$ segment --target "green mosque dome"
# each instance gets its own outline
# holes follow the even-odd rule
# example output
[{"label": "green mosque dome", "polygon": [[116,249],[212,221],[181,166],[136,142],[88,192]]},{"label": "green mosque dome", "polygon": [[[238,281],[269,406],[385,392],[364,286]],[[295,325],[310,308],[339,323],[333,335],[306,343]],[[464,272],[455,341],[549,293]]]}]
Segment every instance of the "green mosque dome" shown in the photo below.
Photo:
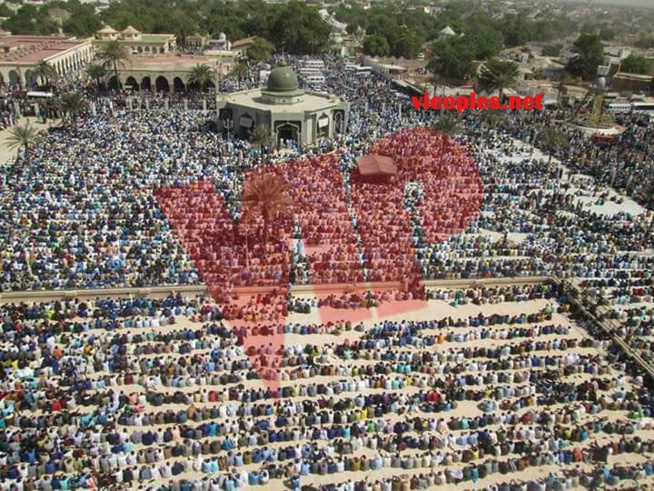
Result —
[{"label": "green mosque dome", "polygon": [[272,92],[292,92],[298,90],[298,80],[296,75],[289,66],[280,65],[272,70],[268,78],[267,87],[267,91]]}]

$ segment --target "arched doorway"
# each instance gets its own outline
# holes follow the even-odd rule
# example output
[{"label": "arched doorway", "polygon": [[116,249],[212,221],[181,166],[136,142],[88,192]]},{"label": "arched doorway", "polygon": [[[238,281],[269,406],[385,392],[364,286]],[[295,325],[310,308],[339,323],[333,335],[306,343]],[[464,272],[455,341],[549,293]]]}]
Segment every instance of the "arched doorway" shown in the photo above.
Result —
[{"label": "arched doorway", "polygon": [[161,76],[158,76],[155,82],[155,88],[157,92],[169,92],[170,90],[170,86],[168,81],[165,77]]},{"label": "arched doorway", "polygon": [[334,133],[339,134],[345,133],[344,132],[345,128],[344,127],[344,112],[342,111],[335,111],[333,117]]},{"label": "arched doorway", "polygon": [[15,70],[11,70],[9,73],[9,83],[10,87],[15,87],[20,85],[20,76]]},{"label": "arched doorway", "polygon": [[134,77],[131,76],[126,79],[125,86],[126,89],[130,89],[135,91],[139,91],[140,88],[138,83]]},{"label": "arched doorway", "polygon": [[180,77],[175,77],[173,81],[174,92],[178,93],[185,92],[186,88],[184,83]]},{"label": "arched doorway", "polygon": [[152,86],[151,79],[149,76],[144,76],[141,83],[141,89],[146,91],[150,91]]},{"label": "arched doorway", "polygon": [[232,133],[234,129],[233,113],[230,108],[224,108],[219,111],[220,128],[221,127],[225,135],[229,138]]},{"label": "arched doorway", "polygon": [[300,134],[301,128],[301,123],[289,122],[275,124],[275,128],[277,137],[277,141],[278,145],[283,145],[289,142],[298,142]]},{"label": "arched doorway", "polygon": [[25,73],[25,83],[27,88],[32,88],[36,86],[37,86],[37,81],[32,70],[26,70]]},{"label": "arched doorway", "polygon": [[108,82],[108,86],[110,90],[118,90],[119,88],[119,84],[118,80],[115,75],[114,75],[110,77]]}]

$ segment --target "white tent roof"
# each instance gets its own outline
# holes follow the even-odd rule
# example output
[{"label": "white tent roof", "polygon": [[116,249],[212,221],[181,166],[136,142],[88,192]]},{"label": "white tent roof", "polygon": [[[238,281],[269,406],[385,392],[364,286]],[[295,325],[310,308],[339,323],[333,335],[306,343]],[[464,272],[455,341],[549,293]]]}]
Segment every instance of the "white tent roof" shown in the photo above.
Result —
[{"label": "white tent roof", "polygon": [[440,32],[441,35],[445,35],[450,36],[456,35],[456,34],[453,29],[449,26],[443,28]]}]

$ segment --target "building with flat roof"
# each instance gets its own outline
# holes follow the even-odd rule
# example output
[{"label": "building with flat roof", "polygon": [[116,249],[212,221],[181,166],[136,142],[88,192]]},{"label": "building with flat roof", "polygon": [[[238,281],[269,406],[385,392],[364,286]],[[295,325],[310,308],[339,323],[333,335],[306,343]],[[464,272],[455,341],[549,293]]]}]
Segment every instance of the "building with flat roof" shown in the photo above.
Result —
[{"label": "building with flat roof", "polygon": [[341,98],[324,93],[305,92],[299,88],[297,76],[288,66],[280,65],[272,70],[268,77],[266,89],[254,89],[218,96],[217,102],[219,126],[224,129],[232,131],[238,136],[247,137],[255,126],[262,125],[268,127],[276,144],[292,141],[304,144],[312,143],[322,137],[331,137],[345,130],[349,111],[349,103]]},{"label": "building with flat roof", "polygon": [[[146,90],[160,92],[183,92],[188,88],[190,75],[194,67],[199,64],[205,64],[213,69],[217,79],[226,76],[230,69],[230,65],[222,63],[215,58],[199,55],[165,54],[154,56],[132,56],[125,62],[118,66],[118,74],[121,85],[135,91]],[[110,76],[109,86],[115,86],[115,76]],[[208,88],[214,88],[217,80],[209,84]]]},{"label": "building with flat roof", "polygon": [[230,50],[234,52],[235,58],[244,57],[246,56],[248,48],[253,45],[253,44],[258,38],[258,36],[253,36],[249,37],[234,41],[230,45]]},{"label": "building with flat roof", "polygon": [[96,32],[95,44],[99,46],[106,42],[116,40],[127,47],[130,53],[134,55],[152,55],[172,53],[176,51],[176,36],[173,34],[151,34],[143,33],[131,26],[129,26],[120,32],[110,26],[106,26]]},{"label": "building with flat roof", "polygon": [[55,69],[60,76],[64,76],[81,69],[93,59],[93,48],[91,39],[78,39],[74,37],[55,36],[13,35],[3,30],[0,34],[0,86],[11,88],[30,88],[38,82],[35,78],[34,71],[40,61],[45,61]]},{"label": "building with flat roof", "polygon": [[612,77],[611,84],[611,89],[623,92],[640,92],[649,93],[652,89],[652,82],[653,78],[652,75],[645,75],[622,72],[618,72]]}]

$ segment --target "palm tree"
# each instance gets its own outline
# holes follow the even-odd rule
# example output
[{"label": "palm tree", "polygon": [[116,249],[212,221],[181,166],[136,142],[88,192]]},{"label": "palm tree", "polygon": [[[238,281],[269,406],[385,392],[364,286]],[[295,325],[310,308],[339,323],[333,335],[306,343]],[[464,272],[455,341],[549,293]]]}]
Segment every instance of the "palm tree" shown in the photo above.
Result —
[{"label": "palm tree", "polygon": [[98,93],[100,92],[101,86],[102,81],[106,78],[106,71],[105,67],[100,64],[90,64],[86,69],[86,73],[91,79],[95,81]]},{"label": "palm tree", "polygon": [[502,98],[504,89],[510,87],[514,84],[518,74],[518,64],[512,61],[498,58],[492,58],[481,66],[478,75],[478,80],[484,88],[490,92],[497,89],[501,100]]},{"label": "palm tree", "polygon": [[215,76],[215,72],[209,65],[202,63],[204,64],[196,64],[192,69],[188,79],[189,84],[193,85],[198,86],[201,91],[204,91],[207,85],[214,80]]},{"label": "palm tree", "polygon": [[10,149],[23,149],[25,161],[29,166],[31,158],[31,151],[38,138],[38,131],[28,123],[24,125],[19,125],[15,126],[10,129],[7,141]]},{"label": "palm tree", "polygon": [[492,111],[481,111],[480,115],[482,123],[486,126],[486,135],[490,134],[490,131],[496,127],[498,123],[506,121],[506,116],[504,112],[490,110]]},{"label": "palm tree", "polygon": [[231,71],[231,75],[237,80],[240,85],[243,79],[247,77],[249,73],[249,68],[245,62],[240,62],[235,64]]},{"label": "palm tree", "polygon": [[40,60],[33,72],[34,78],[39,77],[42,81],[44,86],[50,88],[52,81],[57,79],[59,75],[55,67],[51,65],[45,60]]},{"label": "palm tree", "polygon": [[112,40],[103,44],[99,50],[97,56],[104,66],[112,68],[115,76],[117,86],[120,90],[121,85],[119,80],[118,71],[118,66],[124,64],[129,58],[129,54],[127,48],[117,40]]},{"label": "palm tree", "polygon": [[271,142],[271,134],[270,130],[267,126],[263,125],[258,125],[253,128],[251,135],[254,144],[259,146],[262,154],[265,146]]},{"label": "palm tree", "polygon": [[553,154],[555,149],[565,147],[569,144],[567,136],[556,128],[548,126],[538,138],[540,145],[548,154],[548,161],[547,166],[550,167]]},{"label": "palm tree", "polygon": [[264,232],[264,244],[268,242],[270,223],[271,219],[278,213],[288,206],[292,205],[292,201],[287,197],[287,193],[290,189],[287,183],[279,177],[273,174],[264,174],[264,175],[247,183],[243,195],[242,208],[248,209],[244,206],[249,203],[252,208],[257,208],[263,219]]},{"label": "palm tree", "polygon": [[78,130],[77,121],[78,115],[86,109],[87,103],[82,94],[78,92],[72,92],[62,95],[60,103],[61,103],[61,109],[72,122],[76,134]]},{"label": "palm tree", "polygon": [[454,115],[450,112],[446,112],[438,117],[432,124],[432,128],[436,130],[444,133],[449,135],[456,134],[461,128],[459,119]]}]

